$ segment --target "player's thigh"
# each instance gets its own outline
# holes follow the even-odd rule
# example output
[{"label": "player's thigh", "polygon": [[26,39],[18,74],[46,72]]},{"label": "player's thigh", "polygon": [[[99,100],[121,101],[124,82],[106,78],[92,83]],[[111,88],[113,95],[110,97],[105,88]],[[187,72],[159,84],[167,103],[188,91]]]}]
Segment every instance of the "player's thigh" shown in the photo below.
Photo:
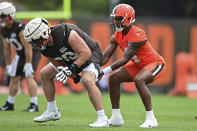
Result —
[{"label": "player's thigh", "polygon": [[51,63],[49,63],[41,69],[40,74],[41,78],[43,79],[44,78],[51,79],[55,78],[55,76],[57,73],[57,68]]},{"label": "player's thigh", "polygon": [[118,75],[118,78],[123,81],[125,82],[129,82],[134,81],[134,79],[137,74],[140,70],[136,67],[134,63],[129,63],[125,65],[116,72],[116,75]]},{"label": "player's thigh", "polygon": [[[12,71],[15,72],[14,75],[15,73],[14,77],[20,76],[24,76],[23,68],[25,64],[25,57],[23,56],[19,56],[17,54],[12,62],[11,67],[12,65]],[[14,59],[17,57],[19,57],[19,59]]]},{"label": "player's thigh", "polygon": [[152,63],[151,63],[144,67],[143,69],[150,71],[153,77],[153,80],[156,80],[157,79],[165,72],[166,68],[165,64],[163,63],[154,62]]},{"label": "player's thigh", "polygon": [[110,75],[109,80],[110,84],[117,83],[128,82],[132,82],[132,80],[133,82],[132,77],[128,71],[129,70],[127,70],[123,67],[121,67],[121,68],[114,72]]},{"label": "player's thigh", "polygon": [[96,76],[93,72],[89,71],[83,71],[82,74],[81,78],[81,82],[86,85],[90,85],[91,83],[91,85],[96,83]]},{"label": "player's thigh", "polygon": [[136,79],[144,80],[147,84],[150,83],[159,78],[160,75],[163,74],[164,70],[165,72],[165,68],[164,64],[156,62],[153,62],[149,64],[144,67],[143,68],[137,75],[136,77],[137,77]]},{"label": "player's thigh", "polygon": [[90,64],[82,70],[82,78],[81,76],[82,83],[86,82],[85,83],[91,82],[89,83],[95,83],[98,76],[98,70],[95,64],[93,63]]}]

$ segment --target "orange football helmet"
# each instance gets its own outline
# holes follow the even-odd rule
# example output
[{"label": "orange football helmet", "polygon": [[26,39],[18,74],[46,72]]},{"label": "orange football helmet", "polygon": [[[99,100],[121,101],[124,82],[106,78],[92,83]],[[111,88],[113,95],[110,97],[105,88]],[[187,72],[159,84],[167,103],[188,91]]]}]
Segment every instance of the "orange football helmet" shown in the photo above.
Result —
[{"label": "orange football helmet", "polygon": [[[126,4],[120,4],[115,7],[114,8],[111,14],[111,23],[113,27],[115,30],[116,31],[121,31],[126,27],[130,26],[134,21],[135,23],[135,12],[134,10],[130,5]],[[116,22],[119,20],[121,22]]]}]

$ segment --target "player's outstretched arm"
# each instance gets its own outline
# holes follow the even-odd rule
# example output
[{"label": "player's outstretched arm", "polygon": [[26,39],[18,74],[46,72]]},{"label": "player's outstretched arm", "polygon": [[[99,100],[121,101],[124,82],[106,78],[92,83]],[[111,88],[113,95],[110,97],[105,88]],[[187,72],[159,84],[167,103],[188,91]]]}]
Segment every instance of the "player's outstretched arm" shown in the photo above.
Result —
[{"label": "player's outstretched arm", "polygon": [[24,47],[26,62],[27,63],[31,63],[32,61],[32,48],[31,44],[27,43],[24,39],[23,33],[23,29],[19,34],[19,35],[21,42],[21,43]]},{"label": "player's outstretched arm", "polygon": [[114,38],[114,35],[111,36],[111,37],[109,46],[107,48],[104,53],[104,57],[102,62],[101,65],[102,66],[106,64],[108,62],[112,55],[115,51],[117,47],[117,44]]},{"label": "player's outstretched arm", "polygon": [[23,72],[25,72],[25,76],[28,77],[26,78],[33,77],[34,70],[32,64],[32,46],[28,43],[25,41],[23,33],[23,29],[19,34],[20,39],[23,46],[24,46],[24,50],[26,62],[23,68]]},{"label": "player's outstretched arm", "polygon": [[138,42],[130,43],[128,48],[124,54],[124,56],[122,58],[111,65],[112,70],[118,69],[119,68],[127,63],[136,53],[140,48],[140,47],[146,43],[146,41],[142,41],[144,42]]}]

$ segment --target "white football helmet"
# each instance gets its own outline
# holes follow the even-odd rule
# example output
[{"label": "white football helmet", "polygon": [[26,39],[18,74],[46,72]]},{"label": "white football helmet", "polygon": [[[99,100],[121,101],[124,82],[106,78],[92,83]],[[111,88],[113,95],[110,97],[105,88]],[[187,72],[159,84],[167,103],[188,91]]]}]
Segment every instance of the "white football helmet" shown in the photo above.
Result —
[{"label": "white football helmet", "polygon": [[13,20],[15,15],[16,10],[15,6],[11,3],[7,2],[1,2],[0,5],[0,19],[1,27],[5,27],[6,26],[8,21]]},{"label": "white football helmet", "polygon": [[26,25],[26,26],[23,33],[24,37],[24,39],[29,43],[33,45],[31,46],[38,48],[40,50],[45,50],[45,49],[47,45],[50,33],[50,29],[48,25],[48,21],[42,18],[36,18],[32,20]]}]

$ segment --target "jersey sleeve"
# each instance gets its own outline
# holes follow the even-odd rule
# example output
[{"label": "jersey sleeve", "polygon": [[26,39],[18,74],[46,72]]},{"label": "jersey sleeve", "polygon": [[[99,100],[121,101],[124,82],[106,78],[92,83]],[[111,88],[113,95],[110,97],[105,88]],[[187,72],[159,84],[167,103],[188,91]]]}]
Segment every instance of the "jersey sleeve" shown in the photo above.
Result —
[{"label": "jersey sleeve", "polygon": [[25,23],[22,22],[18,24],[18,27],[19,33],[22,29],[23,31],[25,27]]},{"label": "jersey sleeve", "polygon": [[133,33],[131,37],[129,37],[128,41],[131,43],[137,42],[141,42],[147,40],[147,37],[144,31],[143,30],[139,30],[134,32]]}]

